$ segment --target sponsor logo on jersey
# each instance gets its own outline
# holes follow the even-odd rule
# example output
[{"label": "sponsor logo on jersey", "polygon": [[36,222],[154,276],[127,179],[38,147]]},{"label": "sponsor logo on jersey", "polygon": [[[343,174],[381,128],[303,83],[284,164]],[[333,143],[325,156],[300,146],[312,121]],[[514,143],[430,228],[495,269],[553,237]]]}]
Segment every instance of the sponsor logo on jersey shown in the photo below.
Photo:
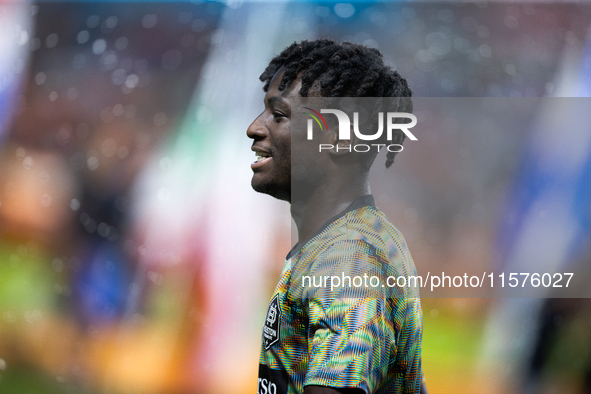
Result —
[{"label": "sponsor logo on jersey", "polygon": [[271,346],[279,341],[279,325],[281,314],[279,302],[279,295],[277,294],[271,301],[268,308],[266,317],[265,322],[263,328],[263,346],[265,351],[269,350]]},{"label": "sponsor logo on jersey", "polygon": [[257,389],[257,394],[287,394],[288,388],[288,376],[286,371],[282,370],[272,369],[265,365],[259,363],[259,373]]}]

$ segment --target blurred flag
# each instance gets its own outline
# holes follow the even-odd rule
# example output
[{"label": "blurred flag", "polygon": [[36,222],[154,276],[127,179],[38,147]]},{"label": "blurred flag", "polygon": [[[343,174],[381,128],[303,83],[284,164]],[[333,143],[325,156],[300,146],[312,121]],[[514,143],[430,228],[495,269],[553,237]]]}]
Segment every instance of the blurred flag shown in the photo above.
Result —
[{"label": "blurred flag", "polygon": [[[312,21],[312,7],[294,7],[288,15],[284,3],[228,5],[212,38],[212,48],[185,119],[178,132],[177,137],[144,174],[137,193],[140,200],[138,216],[150,218],[139,226],[145,251],[142,264],[165,266],[175,261],[186,261],[198,267],[200,292],[204,297],[204,307],[199,316],[202,327],[193,352],[192,373],[205,393],[250,392],[255,389],[263,315],[277,277],[269,278],[274,265],[279,273],[289,248],[290,230],[289,204],[254,192],[250,185],[252,171],[249,166],[255,159],[246,131],[247,127],[264,108],[262,85],[258,78],[273,57],[293,41],[313,37],[314,31],[307,21]],[[302,23],[286,25],[286,21],[298,17]],[[226,379],[231,369],[233,378]],[[188,305],[196,300],[185,299]]]},{"label": "blurred flag", "polygon": [[32,37],[31,24],[31,7],[28,1],[20,1],[0,0],[0,52],[3,56],[0,56],[0,143],[10,123],[10,119],[18,104],[18,94],[23,82],[29,56],[29,42]]},{"label": "blurred flag", "polygon": [[[591,228],[591,129],[591,40],[589,36],[586,44],[567,39],[561,66],[555,82],[553,97],[541,98],[538,115],[534,122],[521,162],[521,166],[508,200],[506,212],[500,226],[499,246],[503,272],[549,273],[569,271],[568,267],[582,251],[583,243]],[[496,373],[519,385],[524,384],[523,380],[527,370],[527,364],[539,331],[538,317],[545,299],[535,298],[502,299],[493,307],[484,340],[484,361],[496,364],[497,369],[491,369],[490,365],[482,366],[497,381],[502,381]]]}]

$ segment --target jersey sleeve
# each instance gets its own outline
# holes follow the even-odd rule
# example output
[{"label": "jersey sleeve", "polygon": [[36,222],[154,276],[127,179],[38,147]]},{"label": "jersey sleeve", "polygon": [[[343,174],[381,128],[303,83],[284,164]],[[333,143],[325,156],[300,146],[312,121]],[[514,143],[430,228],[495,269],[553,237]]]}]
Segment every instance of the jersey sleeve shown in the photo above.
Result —
[{"label": "jersey sleeve", "polygon": [[310,357],[309,365],[304,385],[316,385],[334,387],[355,387],[363,389],[367,393],[371,393],[386,377],[388,370],[391,348],[395,346],[395,336],[394,331],[386,322],[378,311],[383,308],[383,303],[379,300],[349,299],[336,299],[327,307],[317,300],[310,302],[311,331],[312,332],[309,351]]},{"label": "jersey sleeve", "polygon": [[[413,320],[414,314],[412,300],[405,297],[403,292],[396,291],[384,286],[387,276],[397,276],[396,269],[380,252],[364,241],[350,240],[334,244],[315,261],[308,274],[317,278],[328,278],[327,285],[308,288],[308,346],[309,362],[304,385],[315,385],[339,388],[358,388],[372,394],[378,387],[399,386],[395,392],[417,392],[420,384],[420,324]],[[341,286],[335,288],[333,277],[341,279]],[[348,287],[348,277],[352,281]],[[370,283],[372,277],[376,278]]]}]

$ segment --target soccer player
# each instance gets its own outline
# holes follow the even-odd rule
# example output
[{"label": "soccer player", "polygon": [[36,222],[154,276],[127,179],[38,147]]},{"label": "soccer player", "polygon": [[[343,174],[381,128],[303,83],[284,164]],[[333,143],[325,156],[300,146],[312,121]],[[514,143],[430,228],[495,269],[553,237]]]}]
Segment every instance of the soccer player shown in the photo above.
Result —
[{"label": "soccer player", "polygon": [[[352,132],[350,140],[340,139],[335,127],[330,126],[322,138],[333,145],[333,149],[306,151],[292,144],[292,138],[307,133],[293,127],[293,118],[298,110],[294,104],[300,97],[401,97],[401,107],[393,112],[408,112],[412,111],[411,92],[406,81],[385,64],[379,51],[359,45],[320,39],[292,44],[272,60],[260,77],[265,90],[264,110],[248,128],[247,135],[252,139],[256,160],[251,166],[253,172],[252,187],[257,191],[291,203],[291,213],[298,230],[298,241],[288,255],[278,284],[271,299],[264,324],[259,369],[258,394],[403,393],[419,393],[421,385],[421,351],[422,317],[418,295],[407,288],[388,289],[379,295],[360,292],[350,285],[351,275],[376,274],[381,278],[415,274],[415,267],[402,235],[375,206],[369,187],[368,172],[378,152],[357,153],[349,148],[358,141]],[[309,285],[312,278],[330,277],[349,278],[349,287],[344,285],[336,290]],[[395,132],[392,143],[403,144],[403,132]],[[396,153],[388,151],[386,168],[392,164]]]}]

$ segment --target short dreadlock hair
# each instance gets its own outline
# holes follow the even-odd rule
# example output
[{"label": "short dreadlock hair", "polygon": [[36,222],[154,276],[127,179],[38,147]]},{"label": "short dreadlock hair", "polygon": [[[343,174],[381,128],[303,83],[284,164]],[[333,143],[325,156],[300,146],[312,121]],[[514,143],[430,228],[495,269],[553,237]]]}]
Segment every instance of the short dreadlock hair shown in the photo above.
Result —
[{"label": "short dreadlock hair", "polygon": [[[384,63],[382,54],[376,49],[348,42],[339,43],[330,39],[320,39],[312,41],[303,40],[299,43],[294,43],[282,51],[279,55],[272,59],[260,78],[264,85],[263,90],[266,92],[274,75],[283,67],[284,72],[278,88],[283,90],[300,75],[302,85],[299,94],[303,97],[307,97],[310,88],[315,84],[319,87],[321,96],[326,97],[408,97],[408,100],[400,100],[402,108],[397,108],[397,112],[412,112],[411,92],[406,80]],[[399,130],[394,135],[394,143],[402,144],[406,135]],[[394,160],[396,152],[387,152],[386,168],[390,167]]]}]

